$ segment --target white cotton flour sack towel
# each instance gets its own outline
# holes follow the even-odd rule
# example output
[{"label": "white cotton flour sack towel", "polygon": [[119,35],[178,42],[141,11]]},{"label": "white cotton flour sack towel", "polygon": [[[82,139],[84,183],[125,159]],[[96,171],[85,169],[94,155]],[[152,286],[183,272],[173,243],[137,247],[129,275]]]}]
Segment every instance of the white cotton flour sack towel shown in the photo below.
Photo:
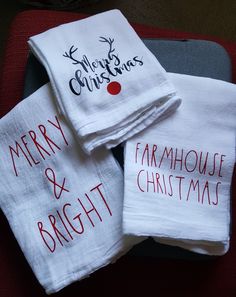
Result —
[{"label": "white cotton flour sack towel", "polygon": [[154,236],[160,242],[182,247],[200,253],[215,255],[221,255],[227,252],[229,247],[230,227],[230,187],[235,158],[236,99],[236,85],[217,80],[170,73],[170,78],[183,99],[181,107],[173,115],[156,125],[151,126],[145,131],[134,137],[126,143],[125,154],[125,192],[123,218],[124,233],[129,234]]},{"label": "white cotton flour sack towel", "polygon": [[99,146],[104,145],[108,148],[115,146],[148,126],[165,112],[167,102],[174,110],[180,104],[180,100],[175,93],[175,88],[167,79],[165,71],[154,56],[146,47],[119,10],[112,10],[82,20],[62,25],[30,38],[29,44],[33,52],[46,68],[61,111],[72,124],[84,149],[88,153]]},{"label": "white cotton flour sack towel", "polygon": [[58,115],[53,100],[49,85],[45,85],[32,95],[20,103],[8,114],[0,120],[0,182],[1,188],[0,205],[4,212],[19,244],[38,279],[48,293],[56,292],[72,282],[86,277],[92,272],[113,261],[132,245],[123,238],[122,229],[123,189],[123,176],[119,166],[113,158],[109,151],[98,151],[89,157],[79,148],[74,137],[62,116]]}]

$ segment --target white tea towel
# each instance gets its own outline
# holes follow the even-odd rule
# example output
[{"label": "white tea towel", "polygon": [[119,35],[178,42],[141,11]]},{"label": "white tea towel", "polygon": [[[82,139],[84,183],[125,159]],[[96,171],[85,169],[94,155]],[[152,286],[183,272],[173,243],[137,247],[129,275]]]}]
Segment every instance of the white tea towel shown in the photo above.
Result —
[{"label": "white tea towel", "polygon": [[48,83],[19,104],[8,114],[0,120],[0,186],[1,190],[0,205],[4,212],[19,244],[35,274],[48,293],[56,292],[72,282],[87,277],[90,273],[113,261],[130,247],[135,242],[130,238],[124,238],[122,232],[123,186],[123,175],[119,166],[109,151],[98,151],[89,157],[80,149],[73,134],[62,116],[58,115],[51,89]]},{"label": "white tea towel", "polygon": [[46,68],[56,96],[60,110],[71,123],[76,132],[85,151],[89,153],[98,146],[105,145],[109,148],[118,144],[147,127],[160,116],[165,109],[161,109],[169,102],[173,104],[174,109],[180,104],[180,100],[176,94],[175,89],[167,78],[166,73],[155,57],[147,48],[129,24],[125,17],[117,10],[111,10],[82,20],[62,25],[30,38],[29,44],[33,52]]},{"label": "white tea towel", "polygon": [[123,216],[123,226],[125,234],[143,235],[156,237],[156,241],[182,247],[196,252],[213,255],[221,255],[227,252],[229,247],[230,229],[230,186],[235,160],[236,97],[236,85],[213,79],[176,74],[169,74],[169,77],[177,89],[183,101],[181,107],[174,114],[157,125],[153,125],[127,142],[125,149],[125,192]]}]

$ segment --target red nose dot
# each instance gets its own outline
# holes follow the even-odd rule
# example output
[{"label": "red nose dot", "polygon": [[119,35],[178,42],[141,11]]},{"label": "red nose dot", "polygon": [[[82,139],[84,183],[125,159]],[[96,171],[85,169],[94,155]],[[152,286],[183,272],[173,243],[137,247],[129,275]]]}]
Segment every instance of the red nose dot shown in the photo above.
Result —
[{"label": "red nose dot", "polygon": [[110,82],[107,86],[107,90],[111,95],[115,95],[119,94],[121,90],[121,86],[119,82],[113,81],[114,82]]}]

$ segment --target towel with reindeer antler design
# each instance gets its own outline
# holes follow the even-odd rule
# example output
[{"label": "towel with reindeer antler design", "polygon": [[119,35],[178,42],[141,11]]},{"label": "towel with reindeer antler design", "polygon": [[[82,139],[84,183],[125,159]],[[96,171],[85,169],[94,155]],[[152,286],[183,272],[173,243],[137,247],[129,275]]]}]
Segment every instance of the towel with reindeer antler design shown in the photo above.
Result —
[{"label": "towel with reindeer antler design", "polygon": [[176,94],[175,89],[167,78],[165,71],[154,56],[146,47],[119,10],[111,10],[82,20],[62,25],[30,38],[29,44],[33,52],[46,68],[61,111],[70,122],[79,137],[80,142],[85,151],[89,153],[97,147],[104,145],[108,148],[113,147],[141,131],[162,116],[177,108],[181,101]]}]

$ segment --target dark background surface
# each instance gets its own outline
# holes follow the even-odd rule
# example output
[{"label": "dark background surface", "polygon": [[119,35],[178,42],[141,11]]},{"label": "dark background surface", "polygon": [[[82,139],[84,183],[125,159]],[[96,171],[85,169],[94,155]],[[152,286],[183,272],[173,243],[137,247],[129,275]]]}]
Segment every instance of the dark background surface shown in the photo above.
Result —
[{"label": "dark background surface", "polygon": [[[222,38],[226,40],[236,41],[236,0],[230,0],[156,0],[82,0],[82,8],[76,5],[76,1],[66,1],[60,0],[65,4],[61,9],[92,14],[113,8],[117,8],[121,10],[129,20],[129,21],[148,25],[157,26],[157,27],[210,35]],[[26,9],[31,9],[35,7],[28,5],[24,3],[41,2],[34,0],[17,0],[8,0],[6,1],[0,1],[0,58],[2,59],[5,41],[7,37],[10,23],[14,16],[19,12]],[[73,3],[66,6],[66,2]],[[60,1],[56,0],[55,3]]]}]

